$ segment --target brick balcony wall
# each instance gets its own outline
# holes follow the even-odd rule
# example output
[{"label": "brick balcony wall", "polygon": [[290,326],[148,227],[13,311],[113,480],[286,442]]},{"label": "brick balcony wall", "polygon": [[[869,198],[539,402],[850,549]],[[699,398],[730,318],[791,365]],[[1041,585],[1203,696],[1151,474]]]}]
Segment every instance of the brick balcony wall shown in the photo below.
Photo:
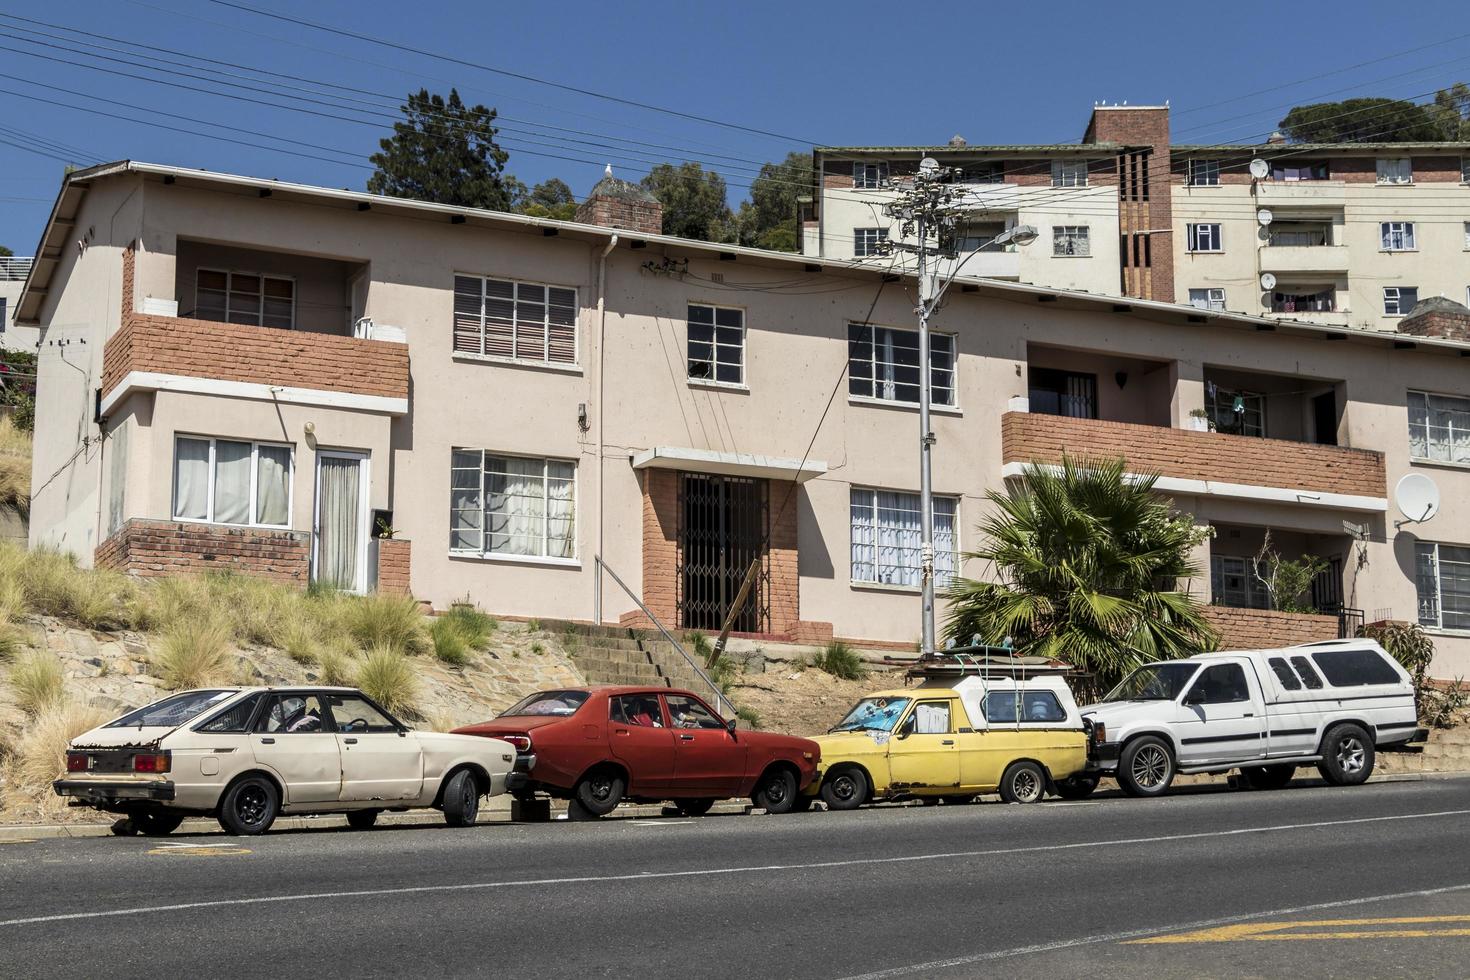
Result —
[{"label": "brick balcony wall", "polygon": [[409,357],[407,344],[337,335],[172,317],[125,313],[123,326],[105,343],[102,388],[105,396],[131,372],[145,372],[397,398],[408,397]]},{"label": "brick balcony wall", "polygon": [[410,574],[411,542],[403,538],[378,539],[377,570],[377,592],[394,595],[411,595]]},{"label": "brick balcony wall", "polygon": [[310,536],[307,532],[137,519],[132,519],[95,549],[95,565],[143,577],[158,577],[214,571],[230,571],[304,588],[309,578]]},{"label": "brick balcony wall", "polygon": [[1339,619],[1332,615],[1290,613],[1268,610],[1228,607],[1211,605],[1202,608],[1203,615],[1220,634],[1220,650],[1234,650],[1275,648],[1310,642],[1338,638]]},{"label": "brick balcony wall", "polygon": [[1059,462],[1064,451],[1074,457],[1125,457],[1130,471],[1157,473],[1167,477],[1375,497],[1386,497],[1386,478],[1383,454],[1373,451],[1182,429],[1015,412],[1001,416],[1004,462]]}]

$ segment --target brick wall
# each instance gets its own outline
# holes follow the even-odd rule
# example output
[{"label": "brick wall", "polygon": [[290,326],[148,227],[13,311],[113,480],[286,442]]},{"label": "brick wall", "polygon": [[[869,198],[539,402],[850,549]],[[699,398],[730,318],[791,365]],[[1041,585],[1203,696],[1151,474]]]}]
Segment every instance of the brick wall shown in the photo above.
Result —
[{"label": "brick wall", "polygon": [[377,582],[377,592],[395,595],[411,595],[410,572],[411,542],[406,539],[396,538],[388,539],[378,539]]},{"label": "brick wall", "polygon": [[1202,607],[1203,615],[1220,634],[1220,648],[1224,650],[1274,648],[1315,641],[1338,638],[1338,623],[1337,616],[1278,612],[1271,610],[1246,609],[1217,606]]},{"label": "brick wall", "polygon": [[142,577],[156,577],[212,571],[228,571],[265,578],[285,584],[305,586],[309,575],[310,536],[307,532],[235,527],[133,518],[97,548],[93,557],[98,567],[111,568]]},{"label": "brick wall", "polygon": [[[789,481],[770,480],[769,485],[769,498],[771,529],[768,596],[771,632],[778,634],[789,634],[800,618],[798,562],[798,527],[797,522],[799,489]],[[782,512],[783,501],[786,505]]]},{"label": "brick wall", "polygon": [[130,242],[123,251],[122,262],[121,309],[122,322],[126,322],[128,316],[135,312],[135,242]]},{"label": "brick wall", "polygon": [[129,372],[137,371],[399,398],[408,396],[409,358],[406,344],[303,331],[295,331],[174,317],[128,314],[121,329],[108,339],[104,348],[103,393],[111,391]]},{"label": "brick wall", "polygon": [[1155,472],[1168,477],[1379,497],[1387,496],[1383,454],[1371,451],[1216,433],[1133,424],[1013,412],[1001,416],[1004,462],[1058,462],[1064,452],[1074,456],[1126,457],[1131,472]]},{"label": "brick wall", "polygon": [[[1117,154],[1120,232],[1125,242],[1122,276],[1124,293],[1141,298],[1175,302],[1172,237],[1171,172],[1171,162],[1168,108],[1096,108],[1084,138],[1086,142],[1109,142],[1131,147],[1149,147],[1147,153],[1133,148]],[[1132,170],[1136,167],[1147,171],[1149,190],[1145,201],[1140,191],[1133,192]],[[1139,243],[1139,261],[1133,261],[1134,248],[1132,238],[1146,234],[1148,238],[1148,262],[1143,262],[1143,245]]]},{"label": "brick wall", "polygon": [[651,202],[597,195],[589,198],[579,205],[575,217],[578,222],[648,234],[660,234],[662,230],[662,207],[657,201]]},{"label": "brick wall", "polygon": [[1470,341],[1470,310],[1451,302],[1430,300],[1428,306],[1399,322],[1398,333],[1414,336]]}]

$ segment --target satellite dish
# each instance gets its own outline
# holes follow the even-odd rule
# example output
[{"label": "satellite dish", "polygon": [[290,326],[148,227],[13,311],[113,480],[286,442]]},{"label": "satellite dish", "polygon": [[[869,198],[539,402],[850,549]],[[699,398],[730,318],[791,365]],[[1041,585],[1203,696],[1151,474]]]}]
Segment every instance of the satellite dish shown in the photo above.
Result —
[{"label": "satellite dish", "polygon": [[1274,219],[1273,213],[1267,208],[1261,208],[1257,213],[1257,219],[1259,224],[1264,227],[1270,225]]},{"label": "satellite dish", "polygon": [[1263,159],[1255,158],[1249,163],[1249,171],[1252,177],[1258,180],[1262,180],[1266,178],[1270,172],[1269,164]]},{"label": "satellite dish", "polygon": [[1395,521],[1396,528],[1409,523],[1421,523],[1430,520],[1437,514],[1440,504],[1440,491],[1432,479],[1426,475],[1416,473],[1407,475],[1400,479],[1395,488],[1395,504],[1407,520]]},{"label": "satellite dish", "polygon": [[925,174],[931,174],[937,172],[939,168],[939,163],[935,158],[926,156],[920,161],[919,168],[920,173]]},{"label": "satellite dish", "polygon": [[1262,274],[1259,281],[1262,289],[1268,291],[1273,290],[1277,282],[1276,277],[1270,272]]}]

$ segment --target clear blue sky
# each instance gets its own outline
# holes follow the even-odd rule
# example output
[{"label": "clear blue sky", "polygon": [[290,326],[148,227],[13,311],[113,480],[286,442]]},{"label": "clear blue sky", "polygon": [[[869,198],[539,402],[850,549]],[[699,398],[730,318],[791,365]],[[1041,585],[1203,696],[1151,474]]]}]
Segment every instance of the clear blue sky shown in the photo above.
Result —
[{"label": "clear blue sky", "polygon": [[[284,12],[469,61],[778,134],[759,135],[634,108],[273,20],[204,0],[84,0],[61,5],[0,1],[1,86],[0,142],[43,140],[59,155],[83,162],[128,158],[360,189],[371,171],[336,160],[364,161],[391,122],[376,96],[274,80],[295,90],[240,91],[223,82],[271,89],[245,71],[192,61],[206,57],[399,98],[410,89],[458,87],[465,97],[500,109],[512,172],[528,184],[560,175],[580,197],[610,161],[621,176],[637,178],[654,159],[699,159],[725,173],[736,202],[759,164],[813,144],[933,143],[959,133],[972,142],[1063,142],[1078,139],[1095,100],[1172,104],[1175,140],[1229,142],[1263,138],[1291,104],[1371,94],[1414,98],[1470,76],[1469,11],[1462,0],[1425,0],[1410,7],[1358,0],[1333,6],[1285,3],[1184,4],[1142,0],[1121,4],[834,3],[625,4],[576,0],[530,3],[239,0],[250,6]],[[30,255],[60,180],[62,162],[0,143],[0,243]],[[341,115],[366,114],[368,125],[242,102],[26,56],[20,50],[141,75],[160,66],[174,82]],[[164,130],[29,100],[22,94],[163,122],[185,132]],[[213,121],[321,149],[203,127],[159,112]],[[137,41],[188,53],[73,51],[82,42],[127,49]],[[343,98],[362,100],[348,108],[309,104]],[[672,148],[654,149],[613,142],[609,136]],[[77,28],[129,42],[76,36]],[[205,131],[242,142],[216,142]]]}]

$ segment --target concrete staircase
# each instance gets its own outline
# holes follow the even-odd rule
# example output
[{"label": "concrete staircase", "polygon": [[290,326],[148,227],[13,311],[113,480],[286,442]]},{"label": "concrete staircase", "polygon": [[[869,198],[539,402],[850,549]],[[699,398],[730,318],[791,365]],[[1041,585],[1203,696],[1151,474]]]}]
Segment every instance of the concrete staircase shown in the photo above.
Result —
[{"label": "concrete staircase", "polygon": [[572,660],[590,684],[640,685],[685,688],[707,697],[712,696],[708,686],[688,664],[674,647],[658,633],[617,627],[542,620],[542,629],[557,634]]}]

